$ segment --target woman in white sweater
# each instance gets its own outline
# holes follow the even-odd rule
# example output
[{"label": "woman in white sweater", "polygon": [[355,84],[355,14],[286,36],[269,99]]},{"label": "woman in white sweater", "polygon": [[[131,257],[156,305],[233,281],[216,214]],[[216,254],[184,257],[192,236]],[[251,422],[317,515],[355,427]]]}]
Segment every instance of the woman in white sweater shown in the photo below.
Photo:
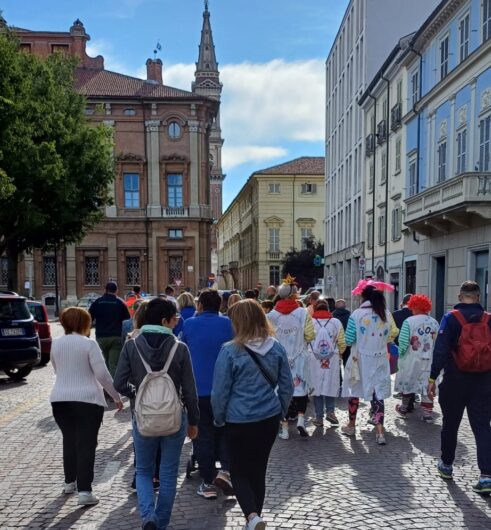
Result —
[{"label": "woman in white sweater", "polygon": [[103,388],[114,400],[119,411],[123,408],[121,398],[114,388],[112,378],[108,371],[101,351],[96,341],[89,338],[91,326],[91,315],[84,309],[77,307],[69,307],[61,313],[60,322],[65,331],[65,335],[53,341],[51,359],[56,378],[50,398],[54,418],[63,435],[63,458],[65,481],[63,490],[67,495],[78,490],[78,505],[95,505],[99,500],[92,494],[92,483],[94,475],[94,464],[98,433],[103,418],[104,410],[107,405],[104,395]]}]

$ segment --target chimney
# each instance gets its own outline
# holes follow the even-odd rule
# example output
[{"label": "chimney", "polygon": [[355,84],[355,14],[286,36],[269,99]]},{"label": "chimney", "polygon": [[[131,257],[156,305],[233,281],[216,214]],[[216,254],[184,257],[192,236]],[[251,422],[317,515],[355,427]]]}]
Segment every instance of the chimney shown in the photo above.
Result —
[{"label": "chimney", "polygon": [[152,83],[163,84],[162,73],[162,61],[159,59],[150,59],[150,58],[146,61],[147,71],[147,81]]}]

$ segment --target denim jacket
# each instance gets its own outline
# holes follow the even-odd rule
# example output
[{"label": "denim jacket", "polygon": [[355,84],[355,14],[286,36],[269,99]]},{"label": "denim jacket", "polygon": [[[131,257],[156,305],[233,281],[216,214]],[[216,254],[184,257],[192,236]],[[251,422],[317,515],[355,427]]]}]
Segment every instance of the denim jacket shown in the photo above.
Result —
[{"label": "denim jacket", "polygon": [[273,389],[251,357],[243,347],[233,342],[226,343],[222,348],[215,365],[211,401],[216,425],[222,425],[226,423],[244,423],[260,421],[281,414],[283,418],[287,412],[293,392],[293,383],[290,369],[285,351],[279,342],[275,340],[271,349],[264,355],[257,356],[263,367],[277,384],[276,390]]}]

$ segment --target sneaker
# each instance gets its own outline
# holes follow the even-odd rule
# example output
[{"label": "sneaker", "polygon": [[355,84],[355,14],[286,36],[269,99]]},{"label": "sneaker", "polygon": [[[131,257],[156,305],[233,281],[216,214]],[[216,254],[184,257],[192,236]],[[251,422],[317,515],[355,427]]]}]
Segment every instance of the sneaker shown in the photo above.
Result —
[{"label": "sneaker", "polygon": [[281,427],[278,437],[283,440],[288,440],[289,438],[289,432],[288,427]]},{"label": "sneaker", "polygon": [[207,484],[203,482],[202,482],[197,491],[197,494],[203,497],[208,500],[213,500],[217,499],[218,494],[215,486],[211,484]]},{"label": "sneaker", "polygon": [[298,417],[297,424],[297,430],[298,430],[301,437],[308,437],[308,434],[305,428],[305,421],[304,416],[299,415]]},{"label": "sneaker", "polygon": [[407,419],[407,411],[403,409],[401,405],[399,404],[398,403],[395,407],[395,410],[398,416],[403,419]]},{"label": "sneaker", "polygon": [[312,424],[315,426],[319,427],[323,426],[323,422],[322,418],[316,418],[312,420]]},{"label": "sneaker", "polygon": [[83,491],[78,493],[78,505],[85,506],[93,505],[97,504],[100,500],[91,492]]},{"label": "sneaker", "polygon": [[437,464],[437,469],[441,477],[442,478],[446,480],[452,480],[453,478],[453,466],[444,464],[442,460],[440,459]]},{"label": "sneaker", "polygon": [[347,436],[355,436],[356,432],[356,431],[355,427],[352,427],[348,425],[345,425],[341,427],[341,432]]},{"label": "sneaker", "polygon": [[481,477],[478,481],[474,486],[472,486],[473,491],[479,494],[484,495],[490,495],[491,493],[491,477]]},{"label": "sneaker", "polygon": [[285,419],[287,419],[287,421],[292,422],[296,421],[298,419],[298,415],[293,415],[295,416],[289,416]]},{"label": "sneaker", "polygon": [[147,520],[142,526],[142,530],[157,530],[158,527],[157,527],[156,523],[152,520]]},{"label": "sneaker", "polygon": [[333,426],[339,426],[339,421],[334,412],[329,412],[331,413],[326,413],[326,420]]},{"label": "sneaker", "polygon": [[265,530],[266,528],[266,524],[261,517],[257,516],[254,517],[254,518],[249,521],[248,522],[246,526],[246,530]]},{"label": "sneaker", "polygon": [[386,445],[387,441],[386,443],[385,435],[382,433],[378,433],[380,434],[376,434],[376,443],[379,445]]},{"label": "sneaker", "polygon": [[63,493],[66,494],[71,494],[77,491],[77,484],[75,480],[75,482],[69,483],[65,483],[63,487]]},{"label": "sneaker", "polygon": [[230,496],[235,495],[230,477],[230,473],[227,471],[219,471],[214,481],[214,485],[221,489],[225,496]]}]

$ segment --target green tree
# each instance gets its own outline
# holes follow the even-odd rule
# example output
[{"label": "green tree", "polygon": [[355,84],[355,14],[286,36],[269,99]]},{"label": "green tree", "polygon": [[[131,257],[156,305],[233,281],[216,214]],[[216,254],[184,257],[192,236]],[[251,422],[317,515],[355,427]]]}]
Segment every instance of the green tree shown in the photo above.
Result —
[{"label": "green tree", "polygon": [[73,59],[54,54],[45,60],[20,51],[16,40],[4,32],[0,36],[0,166],[3,177],[0,183],[4,192],[0,194],[0,254],[6,253],[9,263],[9,289],[18,289],[17,266],[20,254],[35,248],[46,249],[77,242],[103,217],[103,206],[110,204],[109,185],[114,178],[114,163],[112,157],[112,131],[103,125],[97,127],[89,125],[84,115],[85,99],[74,91],[73,75],[76,64]]},{"label": "green tree", "polygon": [[314,265],[314,260],[316,255],[324,257],[324,244],[312,238],[307,241],[305,250],[298,250],[293,248],[286,253],[282,261],[282,272],[284,277],[288,274],[296,278],[296,282],[298,286],[305,290],[314,285],[319,278],[323,277],[323,266],[318,267]]}]

